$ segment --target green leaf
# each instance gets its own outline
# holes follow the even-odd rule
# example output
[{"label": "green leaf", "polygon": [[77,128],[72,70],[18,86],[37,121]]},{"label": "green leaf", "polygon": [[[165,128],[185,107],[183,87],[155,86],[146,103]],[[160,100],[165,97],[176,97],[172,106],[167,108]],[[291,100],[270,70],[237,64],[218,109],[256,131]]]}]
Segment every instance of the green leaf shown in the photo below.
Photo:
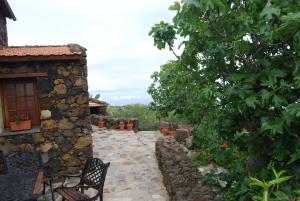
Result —
[{"label": "green leaf", "polygon": [[261,127],[262,131],[266,131],[270,130],[273,135],[280,133],[278,134],[283,134],[283,120],[279,118],[278,117],[275,121],[271,122],[266,122],[268,121],[262,122],[262,126]]},{"label": "green leaf", "polygon": [[293,22],[300,22],[300,12],[292,12],[288,13],[288,14],[281,17],[281,20],[286,23],[289,24]]},{"label": "green leaf", "polygon": [[289,165],[300,159],[300,149],[297,149],[295,153],[291,154],[290,158],[291,158],[287,164]]},{"label": "green leaf", "polygon": [[96,94],[98,95],[94,95],[96,96],[93,98],[98,99],[100,98],[100,94]]},{"label": "green leaf", "polygon": [[288,104],[286,99],[284,97],[277,95],[276,94],[273,98],[274,103],[276,107],[279,107],[284,106]]},{"label": "green leaf", "polygon": [[213,0],[213,3],[219,8],[223,10],[227,7],[220,1],[222,0]]},{"label": "green leaf", "polygon": [[285,201],[289,200],[289,196],[283,192],[279,191],[275,192],[274,191],[275,198],[276,196],[276,201]]},{"label": "green leaf", "polygon": [[287,75],[286,74],[283,70],[278,69],[274,69],[270,72],[270,76],[271,75],[275,77],[281,78]]},{"label": "green leaf", "polygon": [[294,177],[292,176],[287,176],[279,178],[269,181],[268,183],[267,181],[267,184],[269,187],[275,185],[279,184],[283,182],[291,179],[292,178]]},{"label": "green leaf", "polygon": [[264,8],[260,14],[261,19],[262,18],[265,18],[266,20],[270,20],[274,17],[272,16],[277,16],[277,18],[280,14],[280,9],[273,6],[272,5],[270,0],[269,0]]},{"label": "green leaf", "polygon": [[294,190],[294,192],[298,195],[300,195],[300,189],[298,190]]},{"label": "green leaf", "polygon": [[256,105],[258,102],[256,97],[252,96],[253,97],[249,97],[245,99],[245,101],[247,106],[252,108],[255,109]]},{"label": "green leaf", "polygon": [[264,188],[262,189],[267,189],[270,187],[268,185],[261,181],[256,178],[250,177],[249,177],[251,181],[249,184],[249,186],[258,186]]},{"label": "green leaf", "polygon": [[199,0],[183,0],[183,3],[188,3],[186,4],[194,5],[196,7],[200,7],[200,5]]},{"label": "green leaf", "polygon": [[176,1],[177,2],[173,2],[175,3],[169,7],[169,10],[174,11],[179,11],[181,7],[180,3]]},{"label": "green leaf", "polygon": [[271,97],[272,97],[273,93],[269,91],[266,90],[266,89],[262,89],[264,90],[261,90],[261,95],[263,103],[266,104],[269,102]]}]

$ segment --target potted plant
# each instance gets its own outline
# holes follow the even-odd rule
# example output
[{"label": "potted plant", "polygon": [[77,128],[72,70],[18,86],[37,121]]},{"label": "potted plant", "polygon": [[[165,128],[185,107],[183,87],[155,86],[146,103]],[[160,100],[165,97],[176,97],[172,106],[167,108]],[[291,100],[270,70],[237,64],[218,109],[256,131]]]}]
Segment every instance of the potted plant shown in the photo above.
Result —
[{"label": "potted plant", "polygon": [[30,130],[31,128],[31,120],[29,120],[27,116],[23,114],[18,114],[20,115],[16,115],[15,121],[11,122],[10,123],[10,129],[11,131],[15,131]]},{"label": "potted plant", "polygon": [[124,131],[125,129],[125,125],[124,121],[120,121],[119,125],[119,129],[120,131]]},{"label": "potted plant", "polygon": [[100,128],[104,128],[105,126],[105,121],[102,119],[100,119],[98,123],[98,127]]},{"label": "potted plant", "polygon": [[130,119],[127,124],[127,130],[129,131],[133,131],[133,127],[134,125],[132,121]]}]

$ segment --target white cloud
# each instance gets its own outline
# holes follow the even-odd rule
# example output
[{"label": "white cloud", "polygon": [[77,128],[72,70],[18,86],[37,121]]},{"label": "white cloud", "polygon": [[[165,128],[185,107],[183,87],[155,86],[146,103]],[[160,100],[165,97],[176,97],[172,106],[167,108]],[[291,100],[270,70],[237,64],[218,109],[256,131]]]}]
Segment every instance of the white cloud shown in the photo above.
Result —
[{"label": "white cloud", "polygon": [[[10,45],[45,45],[77,43],[87,48],[89,71],[89,86],[90,90],[114,90],[122,88],[133,88],[138,85],[141,92],[138,96],[145,96],[145,99],[150,100],[146,92],[147,86],[151,83],[150,76],[154,71],[159,69],[159,66],[174,58],[170,52],[157,50],[153,45],[153,40],[148,34],[151,27],[156,23],[162,20],[171,21],[171,18],[174,14],[167,9],[175,0],[132,0],[128,1],[120,0],[111,1],[103,0],[33,0],[9,0],[12,8],[17,18],[16,22],[8,21],[9,41]],[[131,91],[128,97],[136,97],[135,92]],[[113,93],[108,96],[114,96]]]}]

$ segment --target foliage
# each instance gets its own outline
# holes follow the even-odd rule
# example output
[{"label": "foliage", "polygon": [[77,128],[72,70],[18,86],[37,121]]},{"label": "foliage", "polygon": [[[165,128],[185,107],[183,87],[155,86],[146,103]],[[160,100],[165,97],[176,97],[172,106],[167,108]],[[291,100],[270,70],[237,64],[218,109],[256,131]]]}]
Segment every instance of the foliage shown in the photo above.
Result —
[{"label": "foliage", "polygon": [[[110,116],[117,118],[137,118],[139,121],[139,129],[143,131],[148,131],[159,130],[159,126],[160,116],[157,112],[150,109],[150,106],[141,104],[129,104],[131,105],[117,106],[108,106],[108,112]],[[172,112],[169,112],[167,118],[163,118],[162,120],[177,122],[185,122],[185,120],[179,117]]]},{"label": "foliage", "polygon": [[[277,0],[183,0],[173,4],[169,9],[176,12],[172,23],[161,22],[154,25],[149,34],[154,37],[154,45],[161,49],[168,47],[176,56],[176,60],[164,64],[159,72],[155,72],[152,76],[153,82],[148,91],[154,100],[150,107],[159,112],[161,116],[167,116],[169,111],[173,111],[198,127],[194,143],[195,149],[208,149],[212,155],[219,155],[215,148],[225,142],[235,147],[242,157],[239,165],[228,164],[231,172],[236,173],[236,186],[242,185],[249,172],[265,178],[270,177],[265,173],[267,164],[273,164],[275,168],[286,169],[294,178],[286,182],[293,188],[298,188],[300,179],[300,151],[300,63],[300,1],[290,0],[283,1]],[[176,38],[180,37],[183,41],[181,45],[185,48],[179,56],[175,54],[174,47]],[[264,162],[255,164],[257,168],[249,169],[247,164],[250,159]],[[242,168],[244,172],[240,172],[235,168]],[[237,191],[230,193],[236,196]]]},{"label": "foliage", "polygon": [[109,115],[115,118],[137,118],[139,121],[139,129],[145,131],[158,130],[159,125],[159,121],[156,117],[156,112],[150,110],[148,106],[147,105],[135,104],[131,104],[133,105],[117,106],[108,106],[108,111]]},{"label": "foliage", "polygon": [[282,175],[286,172],[284,171],[276,172],[276,171],[273,167],[272,170],[275,177],[273,180],[269,181],[262,181],[256,178],[250,177],[251,182],[248,184],[252,187],[259,187],[263,190],[262,195],[257,195],[253,197],[253,200],[258,201],[277,201],[281,200],[283,201],[290,200],[294,200],[297,198],[292,198],[288,195],[282,191],[280,189],[280,184],[291,179],[293,177],[291,176],[284,176]]},{"label": "foliage", "polygon": [[28,119],[26,115],[24,114],[18,114],[18,116],[17,114],[15,118],[17,122],[20,121],[24,121]]},{"label": "foliage", "polygon": [[95,95],[95,96],[91,93],[89,97],[90,99],[94,99],[99,100],[100,98],[100,94],[99,93]]}]

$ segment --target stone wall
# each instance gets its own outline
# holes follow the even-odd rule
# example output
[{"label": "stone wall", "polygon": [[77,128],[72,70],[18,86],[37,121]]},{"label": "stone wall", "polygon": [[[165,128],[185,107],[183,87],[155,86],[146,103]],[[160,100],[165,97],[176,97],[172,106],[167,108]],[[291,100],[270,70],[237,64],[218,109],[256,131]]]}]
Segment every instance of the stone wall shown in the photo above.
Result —
[{"label": "stone wall", "polygon": [[6,19],[3,15],[2,17],[0,13],[0,49],[3,49],[3,47],[7,47],[8,43],[7,34]]},{"label": "stone wall", "polygon": [[61,171],[76,172],[82,168],[87,157],[92,156],[92,148],[91,125],[89,117],[87,75],[87,70],[85,54],[81,61],[57,61],[10,63],[0,63],[0,73],[17,73],[40,72],[48,72],[48,77],[41,77],[37,78],[37,84],[41,113],[41,132],[33,134],[15,135],[11,135],[0,137],[0,149],[6,155],[13,152],[25,150],[40,151],[43,153],[43,159],[50,168],[54,171]]},{"label": "stone wall", "polygon": [[98,115],[93,114],[90,118],[93,125],[98,126],[98,123],[100,119],[103,119],[105,122],[105,127],[108,129],[119,129],[119,124],[122,120],[127,126],[127,124],[129,120],[133,122],[133,128],[134,132],[138,132],[139,128],[139,124],[138,119],[130,118],[131,119],[121,118],[114,118],[107,116]]},{"label": "stone wall", "polygon": [[161,172],[162,172],[164,184],[168,192],[170,197],[170,201],[211,201],[216,200],[216,194],[212,190],[207,187],[203,186],[201,182],[201,175],[198,170],[195,164],[185,154],[183,149],[180,145],[174,138],[170,137],[163,137],[158,139],[156,143],[156,155]]},{"label": "stone wall", "polygon": [[160,120],[160,128],[161,130],[165,128],[169,130],[168,135],[175,137],[176,141],[185,146],[186,148],[191,149],[192,147],[192,143],[195,132],[194,128],[190,125],[185,123],[178,122],[166,121],[162,120],[161,122]]}]

